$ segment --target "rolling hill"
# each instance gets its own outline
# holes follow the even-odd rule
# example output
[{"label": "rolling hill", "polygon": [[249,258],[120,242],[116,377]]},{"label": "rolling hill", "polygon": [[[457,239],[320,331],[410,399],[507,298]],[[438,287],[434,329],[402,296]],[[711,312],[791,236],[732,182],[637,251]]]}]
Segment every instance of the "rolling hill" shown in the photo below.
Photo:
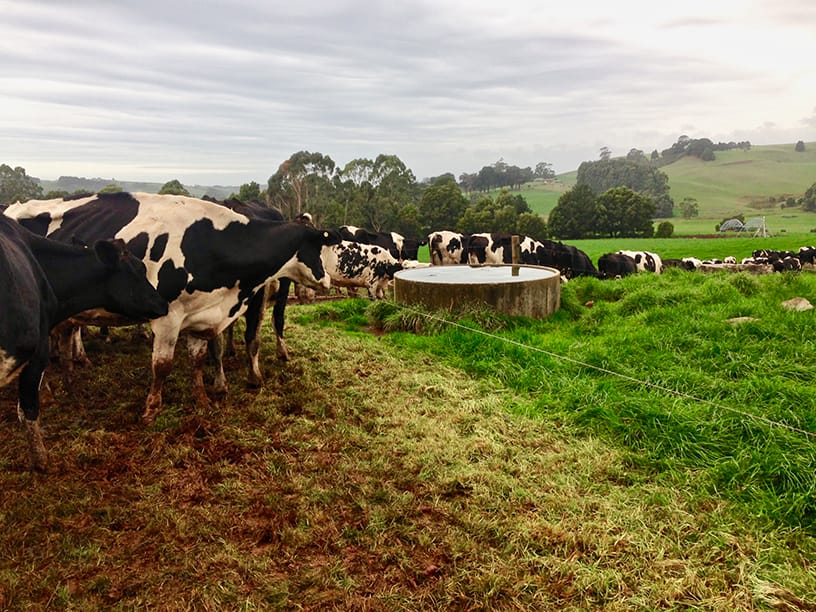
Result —
[{"label": "rolling hill", "polygon": [[[670,193],[676,204],[686,197],[697,199],[700,216],[687,220],[678,215],[671,219],[677,234],[712,233],[717,224],[725,218],[742,214],[745,218],[764,217],[770,230],[775,233],[807,233],[816,227],[816,213],[802,211],[800,207],[784,208],[780,205],[790,196],[798,199],[816,180],[816,142],[807,143],[805,152],[796,152],[793,144],[754,146],[749,150],[717,151],[715,161],[704,162],[694,157],[685,157],[660,169],[669,177]],[[529,183],[521,192],[535,212],[547,216],[555,206],[561,194],[575,184],[577,170],[557,176],[555,183]]]}]

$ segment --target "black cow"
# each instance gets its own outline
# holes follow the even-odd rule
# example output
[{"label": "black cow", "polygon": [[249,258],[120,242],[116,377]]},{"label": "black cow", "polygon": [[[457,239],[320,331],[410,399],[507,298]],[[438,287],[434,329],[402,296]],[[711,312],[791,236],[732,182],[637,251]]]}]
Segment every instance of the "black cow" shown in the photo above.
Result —
[{"label": "black cow", "polygon": [[174,350],[180,332],[186,331],[193,374],[193,396],[200,407],[210,405],[203,383],[203,367],[207,357],[207,340],[215,337],[244,312],[268,279],[288,278],[309,286],[328,288],[330,281],[323,268],[320,253],[322,246],[339,242],[338,232],[318,230],[305,224],[253,219],[217,204],[190,197],[169,195],[116,193],[96,195],[71,201],[34,201],[12,205],[6,212],[37,231],[60,240],[71,240],[74,236],[86,242],[112,237],[123,238],[133,252],[142,258],[148,270],[148,277],[170,304],[168,315],[152,321],[154,336],[152,366],[153,378],[142,419],[151,424],[161,409],[163,382],[172,369]]},{"label": "black cow", "polygon": [[601,256],[598,261],[598,265],[599,277],[603,279],[611,279],[623,277],[637,272],[637,267],[635,261],[631,256],[620,253],[609,253]]},{"label": "black cow", "polygon": [[7,216],[0,214],[0,300],[4,306],[0,320],[0,386],[5,386],[19,373],[19,400],[18,413],[26,428],[32,467],[42,470],[47,468],[47,457],[40,429],[39,385],[49,357],[49,332],[60,321],[88,309],[101,308],[140,321],[168,315],[168,304],[147,280],[145,264],[128,252],[122,240],[99,240],[90,248],[68,245],[35,235]]},{"label": "black cow", "polygon": [[816,247],[812,246],[801,246],[798,250],[797,256],[800,260],[801,264],[809,264],[814,265],[816,258]]}]

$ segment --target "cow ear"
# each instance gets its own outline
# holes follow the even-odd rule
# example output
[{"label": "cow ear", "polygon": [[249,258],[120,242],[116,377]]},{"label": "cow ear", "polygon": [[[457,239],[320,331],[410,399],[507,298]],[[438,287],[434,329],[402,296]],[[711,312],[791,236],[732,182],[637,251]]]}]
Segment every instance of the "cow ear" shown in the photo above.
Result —
[{"label": "cow ear", "polygon": [[339,231],[335,230],[322,230],[322,243],[327,246],[340,244],[342,240]]},{"label": "cow ear", "polygon": [[121,250],[118,246],[111,241],[101,240],[94,243],[94,250],[99,260],[108,268],[115,268],[120,258]]}]

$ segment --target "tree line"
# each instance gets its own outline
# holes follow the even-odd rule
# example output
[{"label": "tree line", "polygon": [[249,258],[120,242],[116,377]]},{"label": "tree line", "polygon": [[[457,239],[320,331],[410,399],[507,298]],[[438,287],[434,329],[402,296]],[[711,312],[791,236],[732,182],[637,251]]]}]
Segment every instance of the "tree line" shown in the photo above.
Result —
[{"label": "tree line", "polygon": [[[318,224],[325,226],[354,225],[377,231],[396,231],[408,237],[421,237],[441,228],[467,232],[501,232],[525,234],[538,239],[548,238],[571,239],[590,237],[651,236],[654,219],[671,218],[676,207],[685,218],[699,214],[697,201],[689,197],[676,206],[669,194],[668,178],[654,158],[663,161],[677,155],[691,155],[707,149],[711,140],[682,137],[661,155],[653,151],[652,160],[635,148],[624,157],[613,158],[608,148],[601,148],[600,160],[583,162],[578,169],[576,186],[562,195],[547,221],[532,211],[523,196],[512,191],[533,179],[554,179],[555,175],[549,162],[540,162],[534,169],[516,167],[501,160],[474,173],[464,173],[457,180],[451,172],[420,182],[397,156],[382,154],[373,159],[359,158],[339,167],[330,156],[318,152],[298,151],[282,162],[264,186],[254,182],[244,184],[231,196],[279,208],[288,219],[308,210]],[[76,194],[64,192],[45,193],[36,178],[27,176],[24,168],[1,164],[0,169],[0,205],[26,199],[63,197]],[[816,183],[797,203],[809,210],[816,209]],[[178,179],[165,183],[159,192],[190,195]],[[746,143],[719,143],[716,147],[751,147]],[[671,234],[672,224],[663,222],[657,231]],[[119,189],[115,184],[106,186],[105,190]]]}]

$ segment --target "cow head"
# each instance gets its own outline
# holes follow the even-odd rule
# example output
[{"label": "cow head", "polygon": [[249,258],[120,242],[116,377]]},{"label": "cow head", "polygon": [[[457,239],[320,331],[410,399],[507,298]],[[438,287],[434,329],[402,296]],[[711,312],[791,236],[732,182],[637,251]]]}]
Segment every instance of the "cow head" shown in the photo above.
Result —
[{"label": "cow head", "polygon": [[163,316],[168,313],[168,303],[147,280],[147,271],[143,262],[128,251],[123,240],[99,240],[93,246],[94,253],[107,271],[104,284],[105,298],[104,307],[110,311],[138,321],[145,321]]},{"label": "cow head", "polygon": [[328,290],[331,283],[330,276],[326,274],[321,256],[322,247],[340,244],[342,238],[337,230],[316,229],[310,225],[295,222],[295,225],[302,229],[302,241],[296,253],[281,269],[275,277],[284,277],[311,288]]}]

